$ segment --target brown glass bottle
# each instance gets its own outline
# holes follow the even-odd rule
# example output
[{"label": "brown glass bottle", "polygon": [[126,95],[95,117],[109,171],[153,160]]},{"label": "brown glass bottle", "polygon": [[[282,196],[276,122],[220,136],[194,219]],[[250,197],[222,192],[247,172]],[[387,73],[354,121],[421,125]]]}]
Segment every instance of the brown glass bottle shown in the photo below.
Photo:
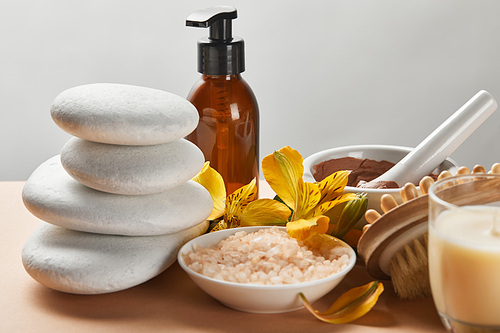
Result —
[{"label": "brown glass bottle", "polygon": [[199,124],[195,131],[190,134],[187,139],[197,145],[202,151],[206,159],[223,177],[228,195],[237,189],[247,184],[255,177],[258,183],[259,171],[259,112],[256,99],[250,87],[239,74],[227,75],[205,75],[196,83],[189,94],[188,99],[197,109],[199,113]]}]

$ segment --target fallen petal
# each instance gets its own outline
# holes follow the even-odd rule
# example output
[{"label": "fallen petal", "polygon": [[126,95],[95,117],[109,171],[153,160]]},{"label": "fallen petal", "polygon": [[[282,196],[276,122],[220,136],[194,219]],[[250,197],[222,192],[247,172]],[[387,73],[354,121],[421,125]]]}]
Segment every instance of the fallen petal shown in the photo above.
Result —
[{"label": "fallen petal", "polygon": [[317,318],[322,321],[329,323],[339,324],[351,322],[361,317],[371,310],[377,301],[384,288],[382,283],[378,281],[373,281],[363,286],[354,288],[341,295],[332,305],[329,309],[323,312],[316,311],[303,294],[299,292],[299,295],[306,309],[310,312]]}]

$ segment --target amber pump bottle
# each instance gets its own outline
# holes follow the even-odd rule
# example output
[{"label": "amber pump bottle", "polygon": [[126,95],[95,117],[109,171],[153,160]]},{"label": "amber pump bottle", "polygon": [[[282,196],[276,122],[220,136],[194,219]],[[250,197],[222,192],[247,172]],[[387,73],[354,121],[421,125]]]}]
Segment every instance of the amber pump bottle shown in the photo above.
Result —
[{"label": "amber pump bottle", "polygon": [[255,177],[258,183],[259,169],[259,112],[256,99],[251,89],[240,74],[245,70],[244,55],[244,43],[242,39],[232,36],[232,20],[238,16],[235,8],[228,6],[217,6],[194,12],[186,20],[186,26],[209,28],[209,37],[198,40],[198,71],[203,75],[193,87],[187,98],[196,107],[199,113],[199,123],[196,129],[186,138],[201,149],[206,159],[223,177],[228,195],[249,182]]}]

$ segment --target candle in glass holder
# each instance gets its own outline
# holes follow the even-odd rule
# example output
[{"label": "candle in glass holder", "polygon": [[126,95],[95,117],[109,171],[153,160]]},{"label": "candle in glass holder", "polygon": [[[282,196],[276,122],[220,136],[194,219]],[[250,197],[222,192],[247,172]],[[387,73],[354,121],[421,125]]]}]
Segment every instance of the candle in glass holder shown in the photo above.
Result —
[{"label": "candle in glass holder", "polygon": [[500,225],[500,213],[498,208],[483,206],[470,206],[457,208],[445,211],[438,216],[435,222],[429,229],[429,268],[431,276],[431,285],[436,306],[439,312],[459,322],[483,326],[500,327],[500,237],[495,226],[495,215]]}]

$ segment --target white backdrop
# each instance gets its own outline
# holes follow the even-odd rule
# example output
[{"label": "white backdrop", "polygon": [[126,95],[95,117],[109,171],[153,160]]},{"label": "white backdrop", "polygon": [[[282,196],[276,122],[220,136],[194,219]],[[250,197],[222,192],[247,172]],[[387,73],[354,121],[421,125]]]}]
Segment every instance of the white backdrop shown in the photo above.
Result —
[{"label": "white backdrop", "polygon": [[[304,157],[322,149],[350,144],[393,144],[415,146],[480,89],[488,90],[500,101],[500,1],[492,0],[321,0],[300,1],[282,0],[235,1],[224,3],[237,7],[239,17],[233,23],[233,33],[244,38],[246,45],[246,72],[242,74],[257,95],[261,116],[261,158],[287,144],[300,151]],[[221,3],[209,1],[137,0],[19,0],[0,2],[0,180],[25,180],[39,164],[57,153],[70,137],[53,123],[49,113],[50,105],[57,94],[70,87],[95,82],[110,82],[149,86],[185,96],[199,76],[196,70],[196,40],[206,34],[206,30],[185,27],[185,19],[192,11]],[[451,156],[458,162],[469,167],[479,163],[487,166],[500,161],[500,109]]]}]

